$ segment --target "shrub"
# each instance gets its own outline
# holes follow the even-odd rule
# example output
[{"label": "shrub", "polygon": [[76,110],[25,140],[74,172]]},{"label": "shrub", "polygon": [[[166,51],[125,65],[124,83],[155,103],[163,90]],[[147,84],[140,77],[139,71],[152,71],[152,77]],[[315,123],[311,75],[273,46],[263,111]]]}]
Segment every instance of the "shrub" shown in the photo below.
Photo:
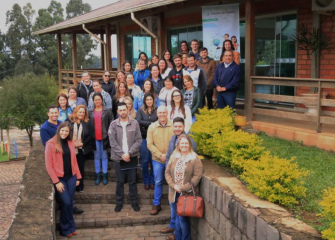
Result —
[{"label": "shrub", "polygon": [[321,214],[318,214],[321,216],[325,218],[331,222],[330,227],[322,232],[322,237],[326,239],[334,240],[335,238],[335,188],[330,188],[323,190],[323,197],[319,204],[322,208],[323,210]]},{"label": "shrub", "polygon": [[301,179],[308,175],[308,171],[303,171],[299,169],[297,164],[292,162],[294,158],[290,160],[280,158],[276,156],[271,156],[269,152],[267,152],[260,157],[259,161],[247,161],[245,164],[245,170],[241,177],[247,184],[248,189],[253,192],[258,196],[269,201],[286,206],[290,206],[298,203],[298,199],[305,196],[306,189],[303,185],[304,183]]}]

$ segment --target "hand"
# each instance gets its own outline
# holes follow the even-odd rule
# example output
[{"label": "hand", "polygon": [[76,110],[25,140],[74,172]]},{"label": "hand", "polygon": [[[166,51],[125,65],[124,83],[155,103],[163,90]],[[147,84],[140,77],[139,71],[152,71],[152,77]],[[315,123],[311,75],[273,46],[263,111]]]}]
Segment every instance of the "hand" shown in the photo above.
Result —
[{"label": "hand", "polygon": [[61,193],[64,192],[64,185],[60,182],[59,182],[55,185],[57,190],[58,191]]},{"label": "hand", "polygon": [[219,86],[216,87],[217,92],[221,92],[221,87]]},{"label": "hand", "polygon": [[77,186],[81,183],[80,182],[78,179],[76,182],[76,186]]},{"label": "hand", "polygon": [[124,161],[129,162],[130,161],[130,157],[129,154],[124,154],[123,153],[122,158]]},{"label": "hand", "polygon": [[221,87],[221,91],[226,91],[226,88],[225,87]]},{"label": "hand", "polygon": [[166,160],[166,154],[162,154],[160,157],[160,160],[163,162],[167,161]]},{"label": "hand", "polygon": [[174,188],[176,192],[180,193],[181,191],[180,186],[179,185],[175,185]]}]

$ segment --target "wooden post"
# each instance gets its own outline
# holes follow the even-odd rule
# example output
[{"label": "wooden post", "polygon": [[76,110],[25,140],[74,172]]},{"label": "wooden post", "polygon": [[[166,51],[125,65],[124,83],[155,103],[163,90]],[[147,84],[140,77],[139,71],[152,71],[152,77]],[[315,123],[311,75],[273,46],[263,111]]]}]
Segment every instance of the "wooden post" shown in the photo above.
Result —
[{"label": "wooden post", "polygon": [[[115,27],[116,25],[116,32],[117,38],[116,36],[117,42],[117,68],[120,69],[121,67],[121,40],[122,42],[121,35],[120,26],[120,22],[118,22],[120,21],[116,22]],[[128,59],[128,60],[132,62],[132,59]],[[124,43],[124,38],[123,41]]]},{"label": "wooden post", "polygon": [[7,148],[8,160],[10,160],[10,139],[9,132],[9,128],[6,129],[6,133],[7,137],[6,135],[7,139]]},{"label": "wooden post", "polygon": [[317,133],[320,133],[321,131],[322,126],[320,122],[320,118],[322,113],[321,101],[322,97],[322,91],[321,86],[322,88],[321,82],[319,79],[318,86],[318,98],[317,102],[318,100],[317,111]]},{"label": "wooden post", "polygon": [[[104,46],[105,48],[104,44],[100,43],[101,51],[101,68],[104,69],[105,63],[105,55]],[[102,31],[101,32],[100,34],[100,38],[103,42],[104,40],[104,35]]]},{"label": "wooden post", "polygon": [[160,12],[157,19],[158,23],[158,31],[157,36],[159,39],[158,38],[159,43],[158,52],[154,53],[160,56],[161,53],[162,55],[163,50],[166,49],[167,49],[166,44],[166,34],[165,21],[165,17],[164,12]]},{"label": "wooden post", "polygon": [[106,43],[106,54],[107,70],[110,71],[112,70],[112,51],[111,44],[112,46],[111,39],[111,27],[109,23],[106,23],[105,27]]},{"label": "wooden post", "polygon": [[61,74],[62,66],[62,50],[61,39],[61,35],[59,32],[57,35],[57,39],[58,55],[58,77],[59,89],[62,89],[62,72]]},{"label": "wooden post", "polygon": [[77,66],[77,48],[76,39],[76,35],[73,31],[72,36],[72,56],[73,72],[73,83],[76,88],[77,85],[77,78],[76,74]]},{"label": "wooden post", "polygon": [[245,23],[246,21],[245,30],[245,111],[245,115],[248,121],[252,121],[253,119],[251,110],[253,106],[253,102],[251,98],[252,94],[252,86],[250,76],[254,76],[255,48],[255,0],[246,0],[245,9]]}]

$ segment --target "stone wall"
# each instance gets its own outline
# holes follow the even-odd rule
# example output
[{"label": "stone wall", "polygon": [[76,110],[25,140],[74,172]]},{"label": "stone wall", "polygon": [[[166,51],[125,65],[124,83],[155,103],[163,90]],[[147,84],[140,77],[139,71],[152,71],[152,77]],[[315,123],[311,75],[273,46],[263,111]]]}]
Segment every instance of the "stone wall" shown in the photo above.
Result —
[{"label": "stone wall", "polygon": [[212,239],[233,240],[311,240],[321,239],[320,235],[317,230],[302,222],[292,217],[290,213],[280,206],[271,203],[260,199],[249,192],[243,184],[235,177],[231,174],[210,161],[204,160],[204,174],[201,183],[200,195],[203,196],[205,204],[205,214],[203,219],[193,218],[191,220],[192,240],[208,240]]},{"label": "stone wall", "polygon": [[44,157],[44,148],[40,141],[36,141],[36,146],[31,151],[26,161],[20,192],[18,199],[18,203],[15,212],[15,217],[12,225],[9,231],[9,235],[8,239],[13,240],[19,240],[26,239],[24,240],[37,239],[56,239],[55,234],[55,220],[54,203],[55,205],[54,196],[54,189],[51,183],[49,175],[46,171]]}]

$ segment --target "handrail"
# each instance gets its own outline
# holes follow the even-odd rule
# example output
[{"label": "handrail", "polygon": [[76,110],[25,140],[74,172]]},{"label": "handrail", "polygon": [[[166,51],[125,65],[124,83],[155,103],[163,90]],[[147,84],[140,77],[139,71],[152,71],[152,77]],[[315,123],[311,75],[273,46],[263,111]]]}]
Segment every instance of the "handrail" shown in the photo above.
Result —
[{"label": "handrail", "polygon": [[335,79],[330,79],[312,78],[299,78],[281,77],[275,77],[257,76],[250,76],[251,79],[260,79],[273,80],[277,80],[294,81],[313,81],[320,82],[318,81],[327,82],[334,82],[335,84]]}]

